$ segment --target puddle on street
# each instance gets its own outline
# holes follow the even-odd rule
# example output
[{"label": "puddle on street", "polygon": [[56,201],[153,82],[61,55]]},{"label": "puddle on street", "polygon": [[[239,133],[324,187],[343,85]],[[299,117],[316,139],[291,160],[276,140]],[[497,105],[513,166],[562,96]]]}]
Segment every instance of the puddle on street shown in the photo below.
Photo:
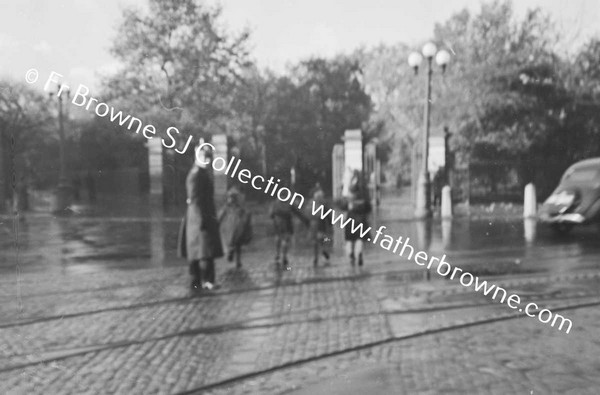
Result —
[{"label": "puddle on street", "polygon": [[[174,212],[158,214],[138,204],[133,212],[122,207],[118,210],[81,210],[69,217],[31,216],[19,224],[19,264],[25,271],[66,269],[70,272],[86,272],[85,265],[98,270],[128,270],[138,268],[182,265],[182,260],[176,257],[177,236],[180,219]],[[448,261],[478,275],[489,276],[544,272],[557,273],[584,268],[596,268],[600,261],[596,258],[600,251],[596,229],[581,228],[564,238],[557,237],[543,224],[517,218],[498,220],[457,218],[449,221],[434,220],[426,221],[373,221],[372,227],[386,226],[386,234],[397,237],[409,238],[413,247],[437,256],[446,255]],[[255,209],[255,239],[245,251],[246,259],[272,261],[273,237],[267,214]],[[291,251],[296,256],[308,259],[311,251],[305,227],[298,223]],[[12,270],[17,262],[13,239],[3,237],[1,241],[0,270]],[[367,244],[366,260],[393,259],[393,255],[377,245]],[[336,230],[334,238],[334,262],[344,262],[341,230]],[[13,222],[5,219],[0,226],[4,235],[12,232]],[[124,216],[125,213],[149,216]],[[116,213],[121,216],[108,216]],[[83,217],[81,213],[91,215]]]}]

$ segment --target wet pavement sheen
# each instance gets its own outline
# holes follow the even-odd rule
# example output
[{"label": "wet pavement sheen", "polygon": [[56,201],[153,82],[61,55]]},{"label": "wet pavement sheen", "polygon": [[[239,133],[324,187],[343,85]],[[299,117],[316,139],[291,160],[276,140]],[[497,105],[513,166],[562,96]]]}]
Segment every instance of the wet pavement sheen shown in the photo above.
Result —
[{"label": "wet pavement sheen", "polygon": [[[33,214],[20,221],[7,217],[0,218],[0,390],[9,393],[175,393],[192,390],[231,393],[276,393],[304,388],[307,393],[518,393],[596,393],[600,390],[599,339],[595,330],[600,322],[597,305],[562,312],[575,322],[573,333],[567,335],[527,317],[471,326],[473,322],[510,316],[512,310],[433,272],[429,281],[424,268],[373,245],[367,247],[365,269],[351,268],[342,255],[341,231],[335,232],[335,252],[331,265],[313,269],[307,232],[299,223],[291,251],[292,268],[288,272],[273,269],[273,235],[268,219],[258,209],[254,216],[255,239],[245,252],[242,271],[222,260],[217,263],[218,279],[223,288],[209,295],[190,296],[186,263],[176,257],[178,213],[158,214],[143,209],[105,213],[82,210],[67,218]],[[409,237],[413,246],[435,256],[447,255],[447,261],[539,304],[553,308],[595,303],[600,297],[600,235],[595,228],[582,228],[563,238],[556,237],[544,225],[514,217],[420,221],[375,218],[373,226],[386,225],[388,235]],[[419,370],[427,367],[439,373],[436,380]],[[559,387],[556,382],[561,365],[564,369]],[[567,339],[578,353],[565,346]],[[378,217],[391,218],[383,210]]]}]

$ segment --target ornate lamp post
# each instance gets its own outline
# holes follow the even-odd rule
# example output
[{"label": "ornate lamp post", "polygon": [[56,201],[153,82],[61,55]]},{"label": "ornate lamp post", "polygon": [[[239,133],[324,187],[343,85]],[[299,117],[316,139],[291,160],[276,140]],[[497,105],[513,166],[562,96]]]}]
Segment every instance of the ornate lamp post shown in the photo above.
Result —
[{"label": "ornate lamp post", "polygon": [[428,169],[429,140],[430,128],[430,114],[432,67],[432,61],[434,57],[438,65],[442,67],[443,73],[450,59],[450,54],[445,50],[438,51],[436,45],[432,43],[426,43],[422,49],[422,53],[414,52],[409,55],[408,60],[409,65],[415,70],[415,74],[417,74],[419,65],[422,63],[423,57],[426,59],[427,68],[426,87],[426,99],[424,109],[424,125],[422,137],[422,164],[419,176],[417,187],[415,210],[415,217],[421,219],[431,217],[430,180]]},{"label": "ornate lamp post", "polygon": [[[73,192],[67,174],[66,151],[66,138],[64,128],[64,118],[62,101],[63,101],[62,95],[65,93],[69,102],[70,92],[68,89],[61,89],[60,84],[57,88],[58,112],[58,117],[59,127],[58,131],[59,137],[59,179],[55,199],[55,205],[52,210],[57,213],[61,213],[72,204]],[[53,93],[49,93],[50,97],[52,97]]]}]

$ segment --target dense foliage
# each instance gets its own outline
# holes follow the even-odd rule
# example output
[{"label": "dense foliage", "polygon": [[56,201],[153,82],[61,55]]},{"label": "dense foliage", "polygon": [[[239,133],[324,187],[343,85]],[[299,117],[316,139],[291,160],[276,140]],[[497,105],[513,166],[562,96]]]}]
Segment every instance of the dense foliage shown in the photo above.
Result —
[{"label": "dense foliage", "polygon": [[[249,59],[248,32],[234,33],[223,28],[221,9],[196,0],[149,0],[146,9],[127,9],[113,42],[112,53],[122,64],[122,70],[105,80],[100,98],[161,128],[178,126],[182,137],[225,133],[248,167],[289,181],[290,168],[295,167],[299,189],[307,189],[317,181],[327,188],[331,185],[331,154],[333,145],[340,142],[345,129],[361,128],[369,139],[376,139],[388,176],[410,178],[411,152],[420,139],[423,122],[424,68],[416,76],[407,63],[409,53],[420,45],[381,45],[331,59],[312,58],[298,63],[281,75],[259,69]],[[515,161],[522,181],[553,177],[576,159],[600,155],[600,38],[593,38],[575,52],[560,53],[560,38],[548,16],[538,9],[529,11],[523,18],[515,17],[510,1],[495,1],[483,4],[477,13],[462,10],[434,28],[432,39],[438,47],[448,49],[453,57],[444,75],[436,65],[433,73],[432,135],[441,135],[445,126],[452,130],[451,148],[462,153],[463,161]],[[57,150],[55,103],[22,85],[6,82],[0,93],[0,163],[5,180],[11,180],[10,155],[16,154],[23,175],[36,167],[48,170]],[[86,168],[133,166],[123,147],[144,146],[144,137],[122,133],[100,120],[86,120],[72,124],[69,140],[81,157],[68,159],[75,166],[87,163]],[[7,181],[2,188],[9,194]]]}]

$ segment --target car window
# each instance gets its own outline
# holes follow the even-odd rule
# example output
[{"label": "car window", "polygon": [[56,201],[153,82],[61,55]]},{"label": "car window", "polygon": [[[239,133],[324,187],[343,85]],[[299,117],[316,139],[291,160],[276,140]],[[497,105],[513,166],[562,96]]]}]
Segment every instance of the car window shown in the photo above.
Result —
[{"label": "car window", "polygon": [[570,171],[565,174],[564,181],[577,182],[581,182],[594,180],[598,174],[598,168],[584,168],[582,169],[575,169]]}]

